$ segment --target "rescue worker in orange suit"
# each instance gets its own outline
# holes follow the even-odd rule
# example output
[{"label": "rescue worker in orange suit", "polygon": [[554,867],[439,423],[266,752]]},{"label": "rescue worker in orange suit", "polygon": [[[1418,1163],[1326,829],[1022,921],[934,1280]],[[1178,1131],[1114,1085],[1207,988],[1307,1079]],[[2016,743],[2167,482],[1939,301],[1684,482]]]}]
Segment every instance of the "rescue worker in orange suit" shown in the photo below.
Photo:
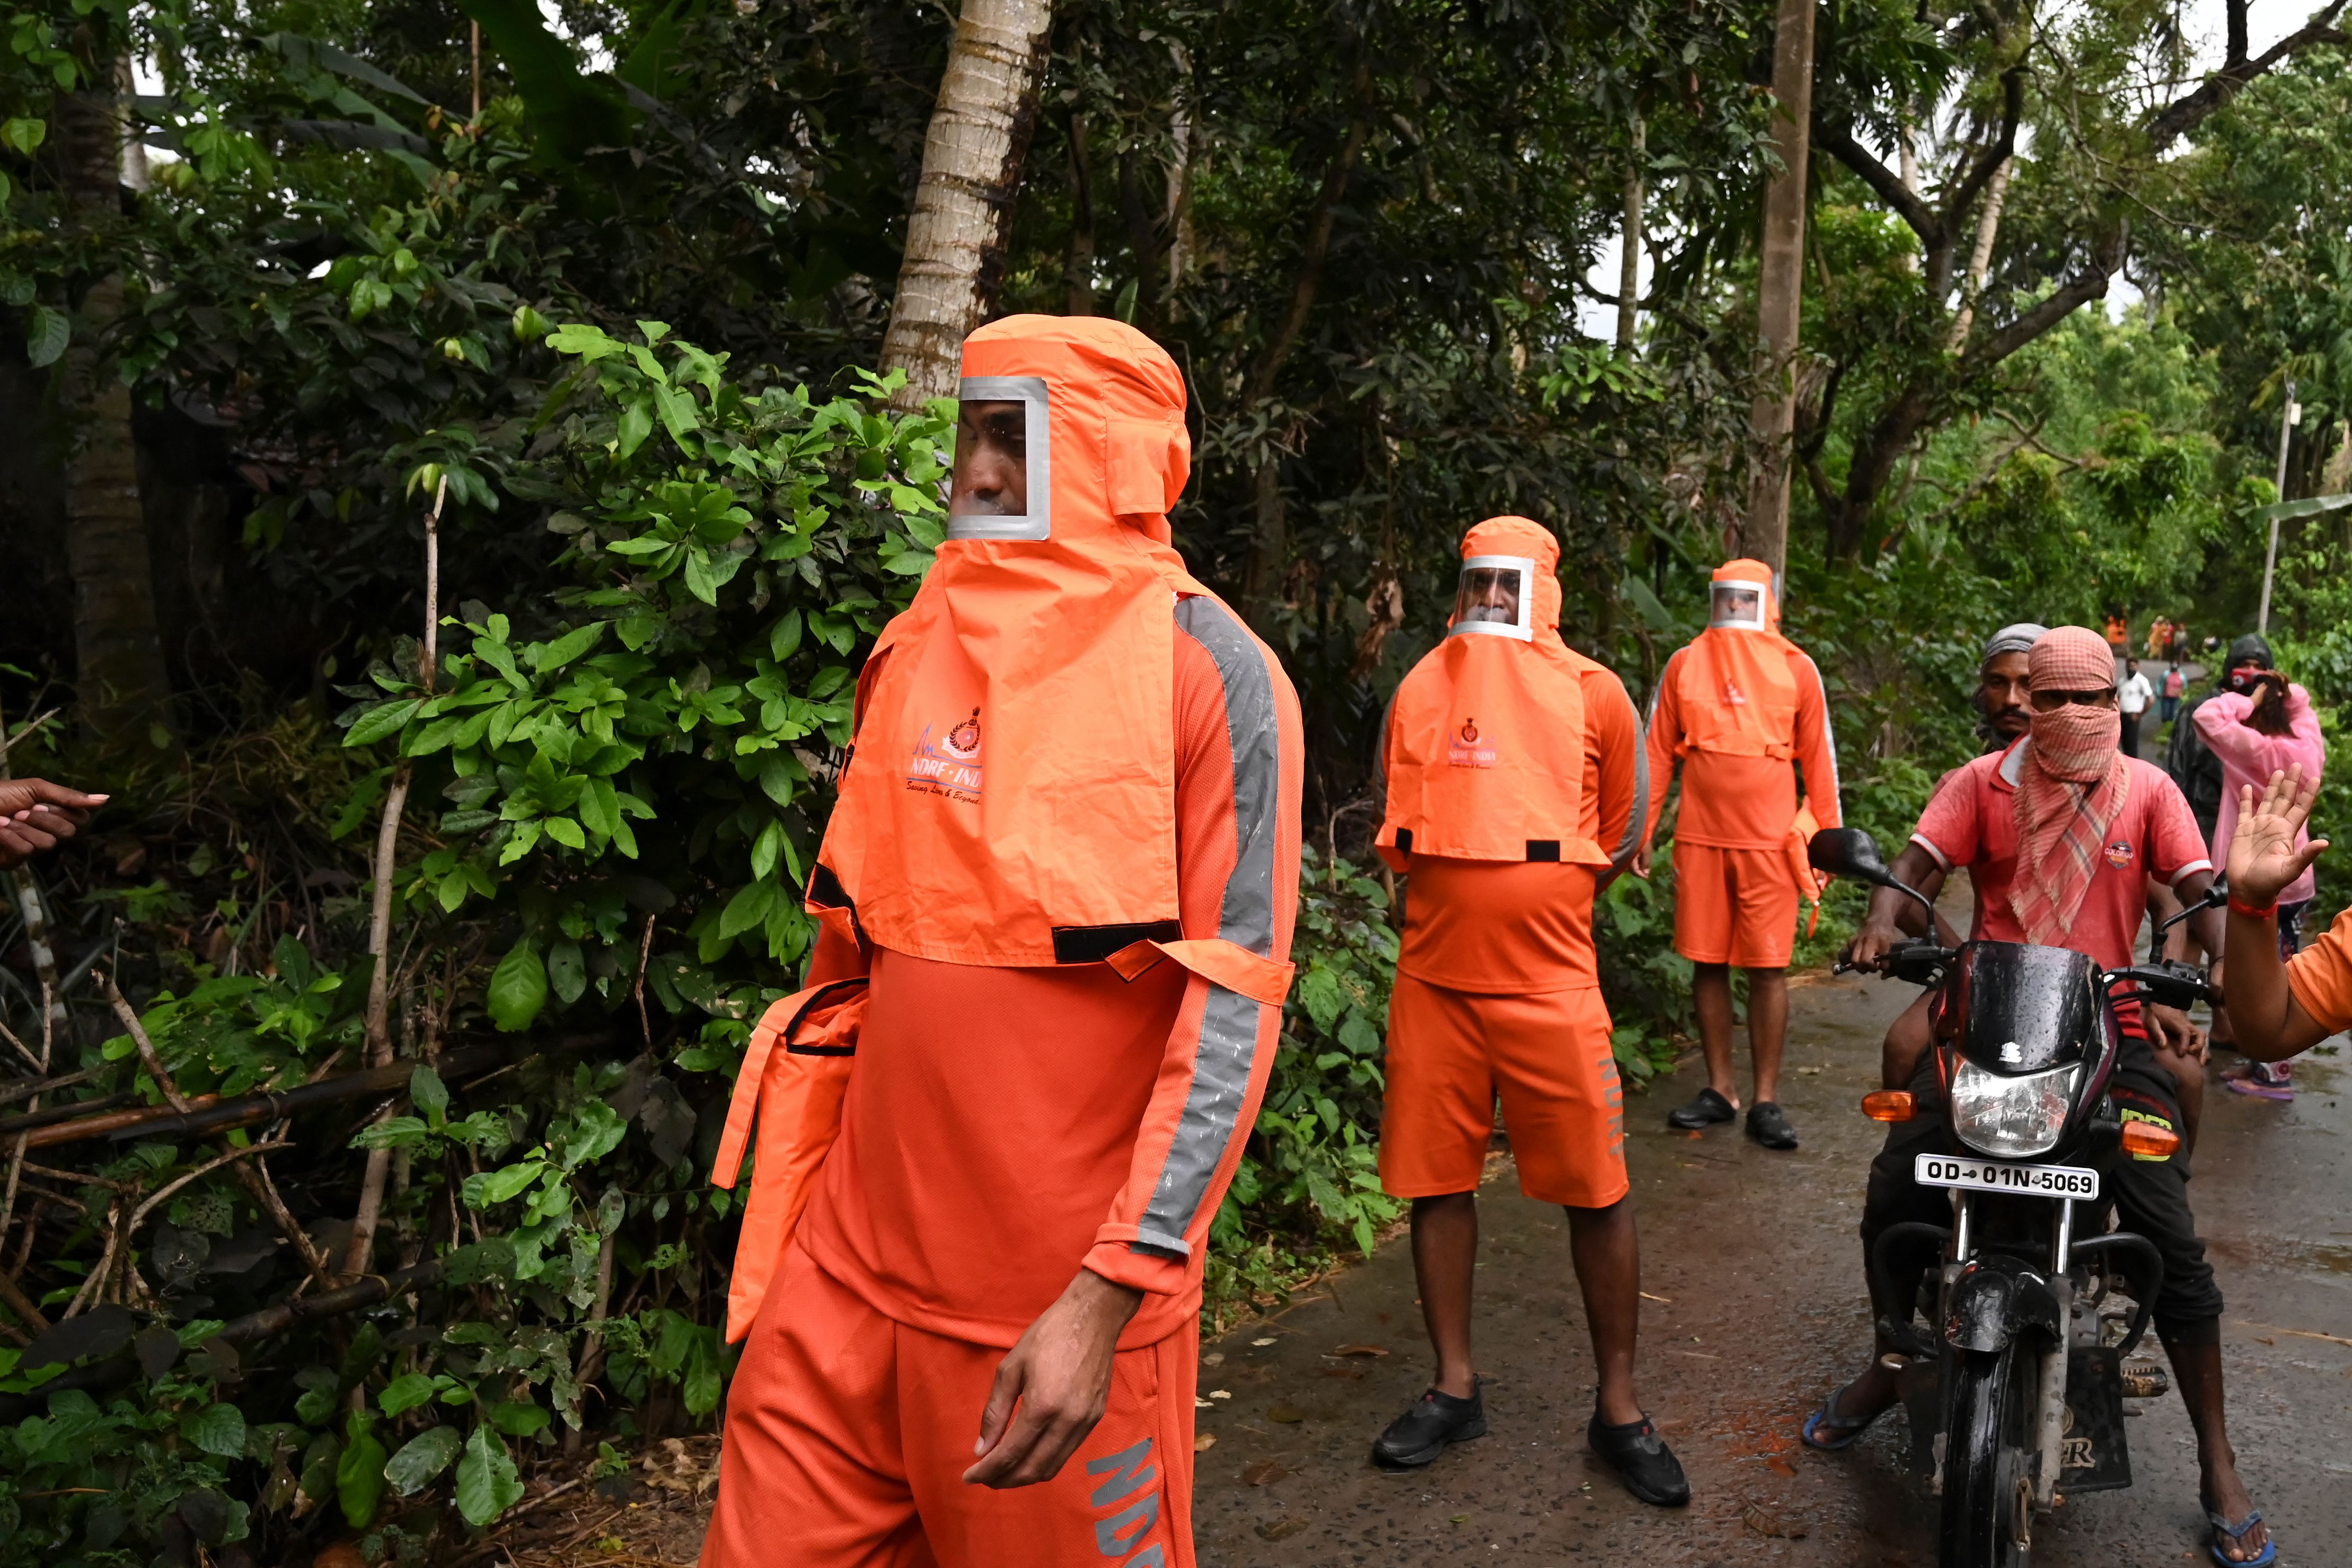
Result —
[{"label": "rescue worker in orange suit", "polygon": [[[1182,377],[1162,350],[1117,321],[1013,316],[967,339],[948,539],[911,605],[885,629],[859,679],[854,748],[807,894],[823,930],[809,973],[814,993],[866,979],[861,1021],[803,1047],[790,1017],[754,1035],[761,1079],[846,1051],[836,1139],[815,1163],[803,1127],[740,1079],[735,1110],[761,1128],[727,1332],[746,1342],[729,1396],[719,1489],[702,1567],[1190,1568],[1197,1325],[1206,1236],[1254,1122],[1278,1038],[1297,882],[1301,732],[1295,694],[1270,652],[1181,566],[1165,517],[1189,474]],[[787,1237],[761,1208],[771,1173],[814,1165],[813,1196]]]},{"label": "rescue worker in orange suit", "polygon": [[1654,782],[1636,874],[1648,873],[1648,843],[1676,763],[1683,766],[1681,806],[1674,835],[1675,950],[1694,963],[1694,997],[1709,1080],[1693,1100],[1668,1114],[1671,1126],[1692,1130],[1734,1120],[1740,1110],[1732,1052],[1731,966],[1747,971],[1754,1090],[1746,1122],[1747,1134],[1769,1149],[1794,1149],[1798,1135],[1776,1099],[1787,1017],[1786,974],[1801,900],[1820,893],[1804,852],[1812,831],[1841,826],[1834,749],[1822,679],[1809,656],[1779,633],[1780,608],[1771,571],[1761,563],[1740,558],[1713,573],[1709,627],[1669,659],[1658,679],[1648,737],[1650,776]]},{"label": "rescue worker in orange suit", "polygon": [[1391,1002],[1380,1166],[1384,1191],[1412,1202],[1412,1259],[1437,1365],[1433,1384],[1375,1443],[1376,1458],[1393,1467],[1428,1465],[1450,1444],[1483,1436],[1487,1425],[1469,1332],[1478,1227],[1476,1194],[1499,1099],[1525,1195],[1565,1207],[1599,1374],[1588,1442],[1640,1500],[1666,1507],[1688,1502],[1687,1479],[1633,1394],[1639,1300],[1639,1250],[1623,1153],[1622,1090],[1612,1053],[1612,1022],[1600,992],[1591,921],[1595,894],[1633,855],[1644,819],[1645,769],[1638,715],[1616,676],[1561,642],[1557,544],[1548,529],[1521,517],[1481,521],[1464,540],[1461,584],[1447,637],[1406,676],[1390,710],[1381,752],[1386,804],[1377,846],[1405,883],[1403,934]]}]

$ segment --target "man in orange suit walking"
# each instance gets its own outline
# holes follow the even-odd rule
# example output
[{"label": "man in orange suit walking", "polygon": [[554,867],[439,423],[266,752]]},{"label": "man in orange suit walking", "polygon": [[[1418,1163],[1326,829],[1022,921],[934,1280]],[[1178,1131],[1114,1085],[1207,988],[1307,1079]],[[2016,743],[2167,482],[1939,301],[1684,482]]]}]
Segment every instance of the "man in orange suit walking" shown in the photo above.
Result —
[{"label": "man in orange suit walking", "polygon": [[1747,972],[1754,1098],[1748,1109],[1747,1133],[1769,1149],[1794,1149],[1798,1136],[1776,1099],[1788,1008],[1785,980],[1801,900],[1820,890],[1804,854],[1811,832],[1841,825],[1835,755],[1822,678],[1810,658],[1778,631],[1780,610],[1772,572],[1759,561],[1731,560],[1712,575],[1709,627],[1669,659],[1658,680],[1648,737],[1650,775],[1654,784],[1638,871],[1647,874],[1647,845],[1677,763],[1682,768],[1681,807],[1674,833],[1675,950],[1694,963],[1694,995],[1709,1080],[1695,1098],[1668,1115],[1671,1125],[1690,1130],[1735,1120],[1740,1109],[1732,1051],[1731,966]]},{"label": "man in orange suit walking", "polygon": [[[801,1028],[812,1002],[755,1037],[730,1125],[761,1115],[757,1173],[728,1329],[746,1345],[729,1398],[720,1480],[703,1568],[1188,1568],[1197,1322],[1206,1234],[1251,1130],[1278,1037],[1297,880],[1301,735],[1295,696],[1271,654],[1181,566],[1165,519],[1189,471],[1182,379],[1164,352],[1116,321],[1029,317],[996,321],[967,340],[949,538],[912,605],[886,629],[860,679],[856,744],[808,894],[823,927],[811,987],[869,980],[860,1027],[828,1002],[822,1028]],[[849,1064],[836,1100],[762,1094],[825,1059]],[[795,1230],[773,1209],[772,1184],[814,1167],[814,1193]]]},{"label": "man in orange suit walking", "polygon": [[1449,634],[1402,682],[1386,723],[1381,763],[1387,800],[1377,844],[1390,866],[1407,875],[1402,942],[1391,1002],[1380,1173],[1385,1192],[1411,1200],[1413,1261],[1437,1367],[1429,1389],[1379,1437],[1375,1456],[1391,1467],[1430,1464],[1451,1444],[1484,1436],[1487,1418],[1469,1333],[1478,1230],[1476,1194],[1499,1100],[1524,1194],[1564,1206],[1599,1376],[1587,1441],[1640,1500],[1679,1507],[1690,1494],[1682,1468],[1634,1397],[1633,1367],[1639,1310],[1639,1249],[1623,1154],[1622,1100],[1591,932],[1594,895],[1633,856],[1643,821],[1644,768],[1638,716],[1615,675],[1564,646],[1559,632],[1558,544],[1549,531],[1524,517],[1498,517],[1470,530]]}]

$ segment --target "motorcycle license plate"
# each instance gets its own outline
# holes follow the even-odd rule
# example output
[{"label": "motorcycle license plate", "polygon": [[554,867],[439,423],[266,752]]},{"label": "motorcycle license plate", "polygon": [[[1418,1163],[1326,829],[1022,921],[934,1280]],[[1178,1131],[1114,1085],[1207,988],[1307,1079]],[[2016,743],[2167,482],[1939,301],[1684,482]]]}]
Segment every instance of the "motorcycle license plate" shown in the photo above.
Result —
[{"label": "motorcycle license plate", "polygon": [[2098,1198],[2101,1180],[2096,1170],[2060,1165],[2017,1164],[1964,1156],[1919,1154],[1915,1161],[1915,1180],[1921,1184],[2082,1201]]}]

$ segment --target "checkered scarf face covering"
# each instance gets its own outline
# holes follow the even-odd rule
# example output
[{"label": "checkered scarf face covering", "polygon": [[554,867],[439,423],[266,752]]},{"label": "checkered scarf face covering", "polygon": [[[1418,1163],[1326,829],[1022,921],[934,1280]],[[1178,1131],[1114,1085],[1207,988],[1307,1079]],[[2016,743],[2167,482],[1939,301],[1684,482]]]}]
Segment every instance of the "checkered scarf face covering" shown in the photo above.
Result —
[{"label": "checkered scarf face covering", "polygon": [[[2014,802],[2020,861],[2010,903],[2032,943],[2063,946],[2097,870],[2108,829],[2118,817],[2129,793],[2129,773],[2119,752],[2121,714],[2116,708],[2069,703],[2053,712],[2035,712]],[[2033,689],[2093,690],[2114,686],[2114,658],[2104,639],[2085,627],[2060,627],[2039,640],[2029,654],[2029,683]]]}]

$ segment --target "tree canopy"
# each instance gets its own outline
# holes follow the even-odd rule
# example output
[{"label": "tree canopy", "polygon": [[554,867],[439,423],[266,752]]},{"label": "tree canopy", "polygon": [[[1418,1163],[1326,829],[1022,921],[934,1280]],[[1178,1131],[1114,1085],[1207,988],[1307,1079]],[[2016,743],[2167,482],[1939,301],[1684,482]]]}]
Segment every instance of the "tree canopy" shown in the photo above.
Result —
[{"label": "tree canopy", "polygon": [[[0,475],[0,539],[17,567],[0,642],[7,766],[114,791],[93,836],[11,881],[0,943],[0,1566],[234,1551],[269,1563],[353,1531],[369,1563],[453,1556],[553,1466],[611,1469],[629,1443],[706,1421],[719,1399],[732,1195],[709,1184],[727,1096],[752,1018],[795,983],[811,935],[798,895],[824,825],[864,653],[929,565],[952,426],[887,344],[943,80],[979,9],[891,1],[19,0],[0,73],[0,403],[16,435]],[[1004,89],[1002,179],[971,192],[965,293],[979,310],[1116,315],[1168,346],[1188,381],[1195,468],[1171,523],[1186,561],[1279,651],[1310,727],[1299,974],[1266,1107],[1213,1237],[1212,1318],[1264,1307],[1395,1215],[1371,1173],[1394,930],[1368,853],[1370,763],[1387,697],[1444,630],[1462,532],[1489,514],[1530,516],[1561,540],[1565,636],[1645,699],[1666,656],[1699,626],[1706,572],[1744,547],[1759,387],[1784,370],[1796,405],[1788,626],[1830,682],[1850,820],[1899,836],[1937,773],[1974,749],[1966,699],[1982,635],[2004,622],[2170,618],[2226,640],[2253,619],[2282,430],[2289,497],[2352,492],[2352,160],[2342,144],[2352,65],[2332,4],[2283,39],[2184,36],[2176,5],[1822,0],[1816,21],[1798,354],[1779,370],[1759,351],[1759,226],[1774,162],[1773,6],[1756,0],[1638,0],[1602,8],[1423,0],[1018,0],[1045,30]],[[1612,885],[1598,920],[1624,1074],[1652,1075],[1687,1025],[1687,967],[1664,951],[1670,879]],[[2330,710],[2352,699],[2345,512],[2285,523],[2273,637]],[[1841,889],[1810,954],[1825,953],[1857,909]],[[1624,247],[1641,293],[1616,332]]]}]

